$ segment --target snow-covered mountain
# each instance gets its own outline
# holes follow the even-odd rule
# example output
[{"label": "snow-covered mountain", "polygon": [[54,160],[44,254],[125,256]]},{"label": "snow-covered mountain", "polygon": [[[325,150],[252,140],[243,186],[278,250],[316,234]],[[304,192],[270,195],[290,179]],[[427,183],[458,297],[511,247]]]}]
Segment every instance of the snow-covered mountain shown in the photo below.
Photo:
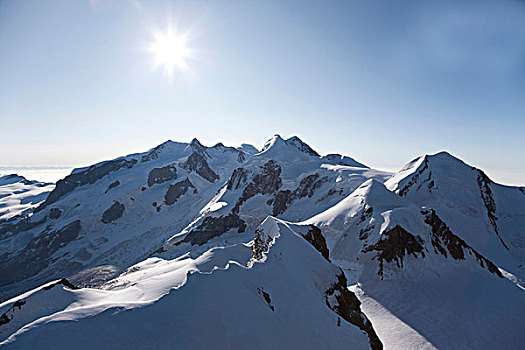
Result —
[{"label": "snow-covered mountain", "polygon": [[40,204],[55,187],[54,183],[47,183],[31,180],[33,181],[28,180],[22,176],[15,174],[0,176],[0,222],[4,222],[11,219],[29,212]]},{"label": "snow-covered mountain", "polygon": [[525,189],[500,185],[490,180],[483,172],[444,152],[417,158],[395,174],[375,170],[347,156],[333,154],[322,156],[296,136],[285,140],[276,134],[259,150],[247,143],[236,149],[219,144],[207,148],[195,139],[189,144],[168,141],[151,150],[78,169],[61,181],[37,207],[0,224],[0,292],[5,303],[0,304],[0,343],[3,348],[28,348],[38,343],[40,348],[134,348],[208,347],[305,348],[521,348],[524,341],[525,290],[522,286],[525,239]]},{"label": "snow-covered mountain", "polygon": [[495,183],[481,170],[471,166],[445,152],[420,157],[403,167],[401,171],[386,182],[387,188],[421,206],[432,208],[442,217],[455,232],[460,232],[462,238],[469,242],[472,246],[492,260],[500,267],[517,275],[521,278],[525,278],[525,189]]},{"label": "snow-covered mountain", "polygon": [[317,226],[325,237],[332,261],[343,268],[354,291],[363,303],[363,309],[374,325],[378,335],[387,348],[519,348],[524,340],[520,330],[524,327],[525,297],[523,287],[517,284],[517,278],[499,269],[493,262],[474,248],[460,236],[461,232],[451,229],[434,209],[421,207],[389,190],[382,184],[373,180],[368,180],[349,196],[333,207],[302,223]]}]

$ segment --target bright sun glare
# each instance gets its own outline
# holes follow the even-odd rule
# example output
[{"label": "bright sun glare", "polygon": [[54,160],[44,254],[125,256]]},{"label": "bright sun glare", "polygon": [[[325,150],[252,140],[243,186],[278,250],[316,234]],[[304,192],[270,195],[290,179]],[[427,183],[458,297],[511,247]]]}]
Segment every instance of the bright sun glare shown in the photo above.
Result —
[{"label": "bright sun glare", "polygon": [[154,63],[156,67],[163,67],[166,74],[170,77],[172,77],[175,68],[182,72],[186,71],[188,68],[186,60],[191,55],[191,51],[187,46],[187,39],[186,35],[177,32],[173,29],[170,26],[166,32],[154,32],[153,35],[154,41],[149,46],[149,50],[154,56]]}]

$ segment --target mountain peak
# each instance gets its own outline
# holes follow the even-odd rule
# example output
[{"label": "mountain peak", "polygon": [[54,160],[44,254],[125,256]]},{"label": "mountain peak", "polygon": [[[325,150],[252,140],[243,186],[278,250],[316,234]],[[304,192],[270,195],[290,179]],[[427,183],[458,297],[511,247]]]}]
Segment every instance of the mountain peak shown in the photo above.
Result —
[{"label": "mountain peak", "polygon": [[292,136],[292,137],[286,140],[285,142],[287,145],[291,145],[296,147],[303,152],[313,156],[320,157],[320,155],[310,147],[310,146],[303,142],[300,138],[296,136]]},{"label": "mountain peak", "polygon": [[250,155],[252,155],[260,152],[259,151],[259,150],[251,144],[244,143],[239,147],[237,147],[238,150]]},{"label": "mountain peak", "polygon": [[260,153],[274,152],[279,153],[287,153],[299,151],[304,154],[311,156],[319,157],[319,154],[312,149],[312,148],[302,141],[299,137],[295,136],[291,137],[286,140],[283,139],[280,135],[276,134],[264,144],[263,148]]},{"label": "mountain peak", "polygon": [[393,192],[386,188],[384,184],[374,179],[370,179],[362,183],[360,187],[355,190],[350,196],[358,196],[364,198],[366,203],[368,203],[373,206],[380,206],[387,205],[395,207],[404,205],[402,199]]},{"label": "mountain peak", "polygon": [[266,141],[262,148],[261,153],[269,150],[277,145],[277,146],[285,144],[284,141],[280,135],[276,134],[273,137]]},{"label": "mountain peak", "polygon": [[433,154],[428,154],[424,156],[427,160],[437,164],[436,165],[447,163],[449,164],[462,165],[466,166],[466,165],[462,160],[446,151],[440,151],[440,152]]},{"label": "mountain peak", "polygon": [[203,146],[197,138],[193,138],[191,142],[190,143],[191,146],[201,148],[205,148],[205,146]]}]

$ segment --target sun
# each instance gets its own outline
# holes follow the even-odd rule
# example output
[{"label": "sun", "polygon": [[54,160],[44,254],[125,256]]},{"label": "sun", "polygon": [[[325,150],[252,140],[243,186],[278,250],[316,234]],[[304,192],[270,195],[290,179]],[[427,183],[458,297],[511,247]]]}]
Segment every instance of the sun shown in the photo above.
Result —
[{"label": "sun", "polygon": [[190,57],[192,52],[187,46],[187,35],[179,33],[171,27],[168,27],[166,32],[157,31],[152,33],[154,41],[147,47],[154,57],[154,63],[155,67],[163,67],[166,74],[170,77],[173,75],[175,68],[182,72],[186,71],[188,68],[186,61],[186,59]]}]

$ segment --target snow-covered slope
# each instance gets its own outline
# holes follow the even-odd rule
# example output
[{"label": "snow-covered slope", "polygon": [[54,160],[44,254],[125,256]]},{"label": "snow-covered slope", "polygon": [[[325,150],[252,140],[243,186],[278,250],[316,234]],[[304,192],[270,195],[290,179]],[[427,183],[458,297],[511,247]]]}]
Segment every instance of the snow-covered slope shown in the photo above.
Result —
[{"label": "snow-covered slope", "polygon": [[525,255],[525,189],[499,185],[490,180],[483,172],[444,152],[417,158],[395,174],[374,170],[344,155],[320,155],[296,136],[285,140],[276,134],[259,150],[248,144],[235,148],[220,144],[208,148],[195,140],[188,144],[168,141],[151,150],[78,169],[58,183],[42,204],[0,225],[0,292],[5,303],[0,304],[0,338],[6,348],[29,348],[37,342],[43,348],[129,348],[141,343],[141,348],[202,347],[263,348],[384,348],[388,349],[455,348],[522,348],[525,306],[523,275]]},{"label": "snow-covered slope", "polygon": [[255,242],[210,249],[194,259],[186,255],[170,261],[152,257],[134,266],[122,275],[97,289],[71,289],[64,286],[68,282],[47,285],[0,305],[0,312],[9,315],[10,321],[0,327],[1,346],[6,349],[29,348],[36,344],[41,349],[93,349],[136,348],[138,343],[142,349],[175,348],[279,348],[380,349],[381,345],[370,323],[362,313],[357,298],[346,289],[344,275],[339,268],[331,264],[302,237],[291,230],[286,223],[269,217],[257,230]]},{"label": "snow-covered slope", "polygon": [[234,239],[247,230],[252,230],[269,215],[278,216],[283,219],[291,221],[303,220],[334,205],[360,185],[363,181],[372,178],[382,182],[389,178],[392,174],[371,169],[346,156],[332,155],[322,157],[296,137],[285,140],[276,134],[264,146],[261,152],[256,154],[239,168],[235,169],[225,185],[195,221],[173,236],[163,249],[169,251],[166,256],[175,256],[189,249],[190,246],[203,246],[202,250],[210,245],[223,244],[221,242]]},{"label": "snow-covered slope", "polygon": [[[261,152],[246,144],[240,147],[248,152],[218,144],[212,147],[204,147],[196,138],[189,144],[168,141],[145,153],[131,155],[73,171],[71,175],[57,182],[56,187],[29,218],[23,218],[0,227],[0,295],[5,299],[56,278],[71,277],[76,284],[94,286],[116,275],[121,271],[163,249],[168,238],[185,236],[188,231],[195,231],[185,239],[192,244],[202,245],[210,239],[229,232],[241,240],[247,238],[241,234],[254,229],[269,215],[279,215],[293,220],[303,219],[334,204],[370,176],[383,181],[391,174],[372,170],[346,157],[334,155],[321,157],[295,136],[285,141],[276,135],[267,144]],[[170,257],[186,252],[188,244],[183,244]],[[256,184],[244,191],[255,177]]]},{"label": "snow-covered slope", "polygon": [[41,203],[54,188],[54,184],[35,181],[30,181],[23,177],[15,174],[0,176],[0,222],[8,220],[12,218],[29,212]]},{"label": "snow-covered slope", "polygon": [[[100,279],[104,280],[150,255],[169,237],[189,224],[216,194],[234,169],[250,158],[247,154],[234,148],[218,145],[214,147],[205,147],[196,140],[189,144],[168,141],[145,153],[135,154],[76,170],[64,179],[57,182],[56,187],[28,218],[21,218],[0,226],[0,295],[4,299],[48,281],[83,271],[81,281],[95,283]],[[90,271],[84,269],[97,267]]]},{"label": "snow-covered slope", "polygon": [[509,271],[525,279],[525,189],[495,183],[482,171],[469,165],[445,152],[420,157],[409,163],[397,174],[386,182],[386,186],[400,195],[421,206],[433,208],[450,226],[462,238],[505,270]]},{"label": "snow-covered slope", "polygon": [[363,309],[374,325],[379,337],[387,349],[426,348],[520,348],[525,341],[525,337],[520,330],[524,327],[525,297],[523,287],[516,284],[516,278],[499,270],[497,266],[457,235],[433,209],[421,207],[389,190],[382,184],[373,180],[368,180],[349,196],[333,207],[305,221],[301,225],[316,225],[326,238],[331,260],[343,268],[354,291],[363,303]]}]

